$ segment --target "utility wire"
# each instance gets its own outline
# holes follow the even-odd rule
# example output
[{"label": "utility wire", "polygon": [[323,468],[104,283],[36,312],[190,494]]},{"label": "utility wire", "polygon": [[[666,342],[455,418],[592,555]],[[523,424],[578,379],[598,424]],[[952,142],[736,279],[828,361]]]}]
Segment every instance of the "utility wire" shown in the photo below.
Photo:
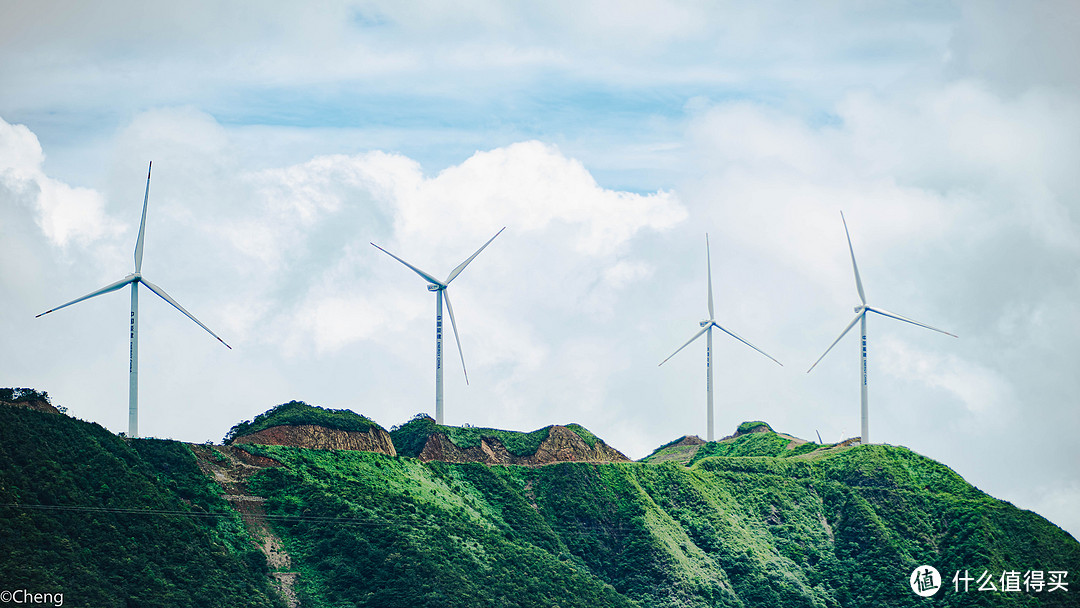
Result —
[{"label": "utility wire", "polygon": [[[244,517],[243,513],[236,511],[215,513],[178,510],[85,506],[73,505],[52,505],[9,503],[0,503],[0,508],[9,508],[40,511],[103,513],[131,515],[149,515],[200,518],[230,518],[236,515]],[[272,521],[324,523],[341,525],[383,527],[412,525],[425,522],[399,522],[343,516],[284,515],[263,514],[254,517]],[[622,524],[615,525],[582,525],[590,531],[601,529],[606,531],[623,532],[641,529],[637,527],[629,527]],[[569,527],[565,525],[554,525],[544,522],[551,531],[573,534],[584,534],[588,531],[578,527]],[[493,526],[494,530],[502,531],[498,526]]]}]

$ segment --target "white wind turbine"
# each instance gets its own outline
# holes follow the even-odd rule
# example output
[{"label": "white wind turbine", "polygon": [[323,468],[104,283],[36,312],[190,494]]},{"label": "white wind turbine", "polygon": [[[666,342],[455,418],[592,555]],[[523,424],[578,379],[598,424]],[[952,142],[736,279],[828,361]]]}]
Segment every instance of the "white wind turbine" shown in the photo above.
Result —
[{"label": "white wind turbine", "polygon": [[707,441],[714,441],[713,389],[711,363],[712,339],[711,329],[715,327],[782,366],[780,362],[734,333],[721,326],[714,320],[713,297],[711,279],[711,256],[709,249],[708,237],[706,233],[708,283],[708,306],[709,318],[699,323],[702,329],[691,338],[671,355],[658,365],[662,365],[668,360],[698,338],[705,334],[707,338],[706,360],[707,380]]},{"label": "white wind turbine", "polygon": [[868,415],[867,355],[867,341],[866,320],[867,312],[874,312],[878,314],[922,327],[954,337],[958,337],[951,333],[875,307],[868,306],[860,276],[857,266],[849,233],[846,224],[846,220],[841,212],[842,220],[847,238],[852,261],[857,289],[861,304],[855,307],[856,316],[843,331],[840,335],[808,370],[808,374],[846,334],[859,322],[861,327],[861,432],[860,443],[869,444]]},{"label": "white wind turbine", "polygon": [[36,318],[77,303],[103,294],[118,290],[127,285],[131,284],[130,343],[129,390],[129,414],[128,437],[138,437],[138,287],[140,283],[173,306],[229,348],[232,348],[205,325],[193,316],[159,287],[144,279],[141,274],[148,196],[152,163],[149,164],[147,182],[138,237],[134,254],[135,271],[121,280],[40,314]]},{"label": "white wind turbine", "polygon": [[475,258],[506,228],[504,227],[474,253],[452,271],[444,281],[440,281],[430,274],[421,270],[386,250],[373,243],[372,245],[406,266],[415,272],[428,282],[428,290],[436,293],[436,424],[443,425],[443,377],[442,354],[443,318],[442,305],[444,297],[454,333],[462,364],[466,382],[468,384],[467,373],[452,307],[447,289],[450,282],[456,278],[474,258]]}]

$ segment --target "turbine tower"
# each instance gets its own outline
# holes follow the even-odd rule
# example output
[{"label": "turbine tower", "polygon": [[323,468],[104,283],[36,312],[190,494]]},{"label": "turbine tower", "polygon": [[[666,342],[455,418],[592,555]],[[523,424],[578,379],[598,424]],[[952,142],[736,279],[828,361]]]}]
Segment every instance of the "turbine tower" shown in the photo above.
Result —
[{"label": "turbine tower", "polygon": [[707,441],[714,441],[713,387],[711,365],[712,343],[712,336],[711,332],[714,327],[720,330],[765,356],[782,366],[780,362],[734,333],[715,322],[714,315],[711,276],[711,255],[709,251],[708,235],[706,235],[708,284],[708,308],[709,318],[698,324],[703,328],[699,331],[671,355],[658,365],[662,365],[672,357],[705,333],[707,339],[706,358],[707,384]]},{"label": "turbine tower", "polygon": [[149,164],[148,173],[140,226],[134,254],[135,272],[114,283],[40,314],[36,318],[88,299],[107,293],[118,290],[127,285],[131,284],[130,343],[129,383],[129,412],[128,437],[138,437],[138,287],[140,283],[174,307],[209,333],[231,350],[229,345],[167,294],[164,290],[143,278],[141,274],[149,187],[152,163]]},{"label": "turbine tower", "polygon": [[461,360],[466,383],[468,384],[467,373],[452,307],[447,289],[450,282],[456,278],[505,228],[505,226],[474,253],[452,271],[444,281],[440,281],[430,274],[412,265],[395,255],[373,243],[375,247],[414,271],[429,283],[427,289],[436,293],[436,392],[435,396],[436,424],[443,425],[443,371],[442,358],[443,350],[442,346],[443,336],[443,300],[445,299],[447,310],[449,314]]},{"label": "turbine tower", "polygon": [[841,212],[842,220],[847,238],[852,261],[856,285],[861,304],[855,307],[856,316],[843,331],[840,335],[808,370],[808,374],[854,326],[858,321],[861,329],[861,430],[860,444],[869,444],[868,415],[867,353],[867,337],[866,322],[867,312],[874,312],[880,315],[909,323],[954,337],[958,337],[951,333],[875,307],[868,306],[860,276],[857,266],[845,218]]}]

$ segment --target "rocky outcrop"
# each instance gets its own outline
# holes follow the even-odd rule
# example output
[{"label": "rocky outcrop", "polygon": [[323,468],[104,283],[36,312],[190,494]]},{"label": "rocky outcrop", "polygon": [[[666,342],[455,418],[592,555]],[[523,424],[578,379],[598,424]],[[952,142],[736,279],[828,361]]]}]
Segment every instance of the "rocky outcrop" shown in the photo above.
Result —
[{"label": "rocky outcrop", "polygon": [[246,444],[279,445],[328,450],[350,450],[376,452],[392,456],[397,455],[389,434],[381,428],[371,427],[365,432],[342,430],[313,425],[305,425],[287,426],[283,425],[270,427],[252,434],[234,438],[230,444]]},{"label": "rocky outcrop", "polygon": [[419,456],[420,461],[467,462],[479,462],[487,464],[507,464],[536,466],[560,462],[628,462],[629,458],[600,440],[590,447],[578,434],[564,426],[555,425],[550,428],[548,436],[542,441],[533,455],[521,456],[510,453],[498,438],[492,437],[482,437],[479,445],[465,448],[458,447],[444,433],[438,432],[429,436]]},{"label": "rocky outcrop", "polygon": [[590,447],[578,434],[564,426],[555,425],[551,427],[548,438],[543,441],[532,458],[534,464],[545,464],[553,462],[576,461],[601,462],[624,462],[630,460],[625,455],[609,446],[601,440],[597,439],[594,445]]},{"label": "rocky outcrop", "polygon": [[8,401],[0,400],[0,404],[5,405],[9,405],[15,407],[21,407],[47,413],[60,414],[60,410],[42,399],[30,399],[32,400],[12,401]]},{"label": "rocky outcrop", "polygon": [[65,409],[55,407],[51,404],[47,393],[30,388],[0,388],[0,405],[7,405],[15,407],[20,407],[46,413],[60,414],[64,413]]}]

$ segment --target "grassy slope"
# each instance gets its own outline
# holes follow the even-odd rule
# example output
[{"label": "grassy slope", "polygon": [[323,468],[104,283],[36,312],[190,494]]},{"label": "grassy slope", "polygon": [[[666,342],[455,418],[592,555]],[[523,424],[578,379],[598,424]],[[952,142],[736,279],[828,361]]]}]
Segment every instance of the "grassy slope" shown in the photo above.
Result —
[{"label": "grassy slope", "polygon": [[[689,468],[677,465],[563,463],[537,468],[427,463],[363,453],[333,454],[275,446],[250,448],[287,463],[287,469],[261,472],[257,483],[279,515],[313,514],[346,518],[347,526],[302,519],[283,524],[281,531],[304,572],[303,587],[310,606],[440,606],[506,605],[779,606],[1066,605],[1076,594],[955,594],[950,589],[927,601],[909,591],[906,576],[921,563],[935,564],[948,580],[954,570],[1057,569],[1080,571],[1080,544],[1041,517],[986,496],[944,466],[899,447],[865,446],[792,456],[717,456],[702,458]],[[739,437],[735,452],[779,454],[788,441],[768,432]]]},{"label": "grassy slope", "polygon": [[270,456],[286,464],[286,469],[267,469],[253,479],[253,488],[269,499],[266,506],[271,514],[296,517],[277,524],[301,577],[299,591],[304,606],[564,606],[632,606],[566,550],[538,512],[527,503],[518,470],[473,464],[420,463],[414,459],[392,458],[368,452],[331,452],[272,446],[244,446],[254,452]]},{"label": "grassy slope", "polygon": [[[65,605],[107,607],[132,605],[191,607],[213,605],[261,607],[279,605],[268,584],[265,560],[248,539],[238,518],[218,495],[212,483],[199,472],[189,448],[177,442],[141,439],[125,442],[99,426],[64,417],[0,405],[0,505],[0,587],[64,593]],[[149,514],[147,510],[173,512]]]}]

